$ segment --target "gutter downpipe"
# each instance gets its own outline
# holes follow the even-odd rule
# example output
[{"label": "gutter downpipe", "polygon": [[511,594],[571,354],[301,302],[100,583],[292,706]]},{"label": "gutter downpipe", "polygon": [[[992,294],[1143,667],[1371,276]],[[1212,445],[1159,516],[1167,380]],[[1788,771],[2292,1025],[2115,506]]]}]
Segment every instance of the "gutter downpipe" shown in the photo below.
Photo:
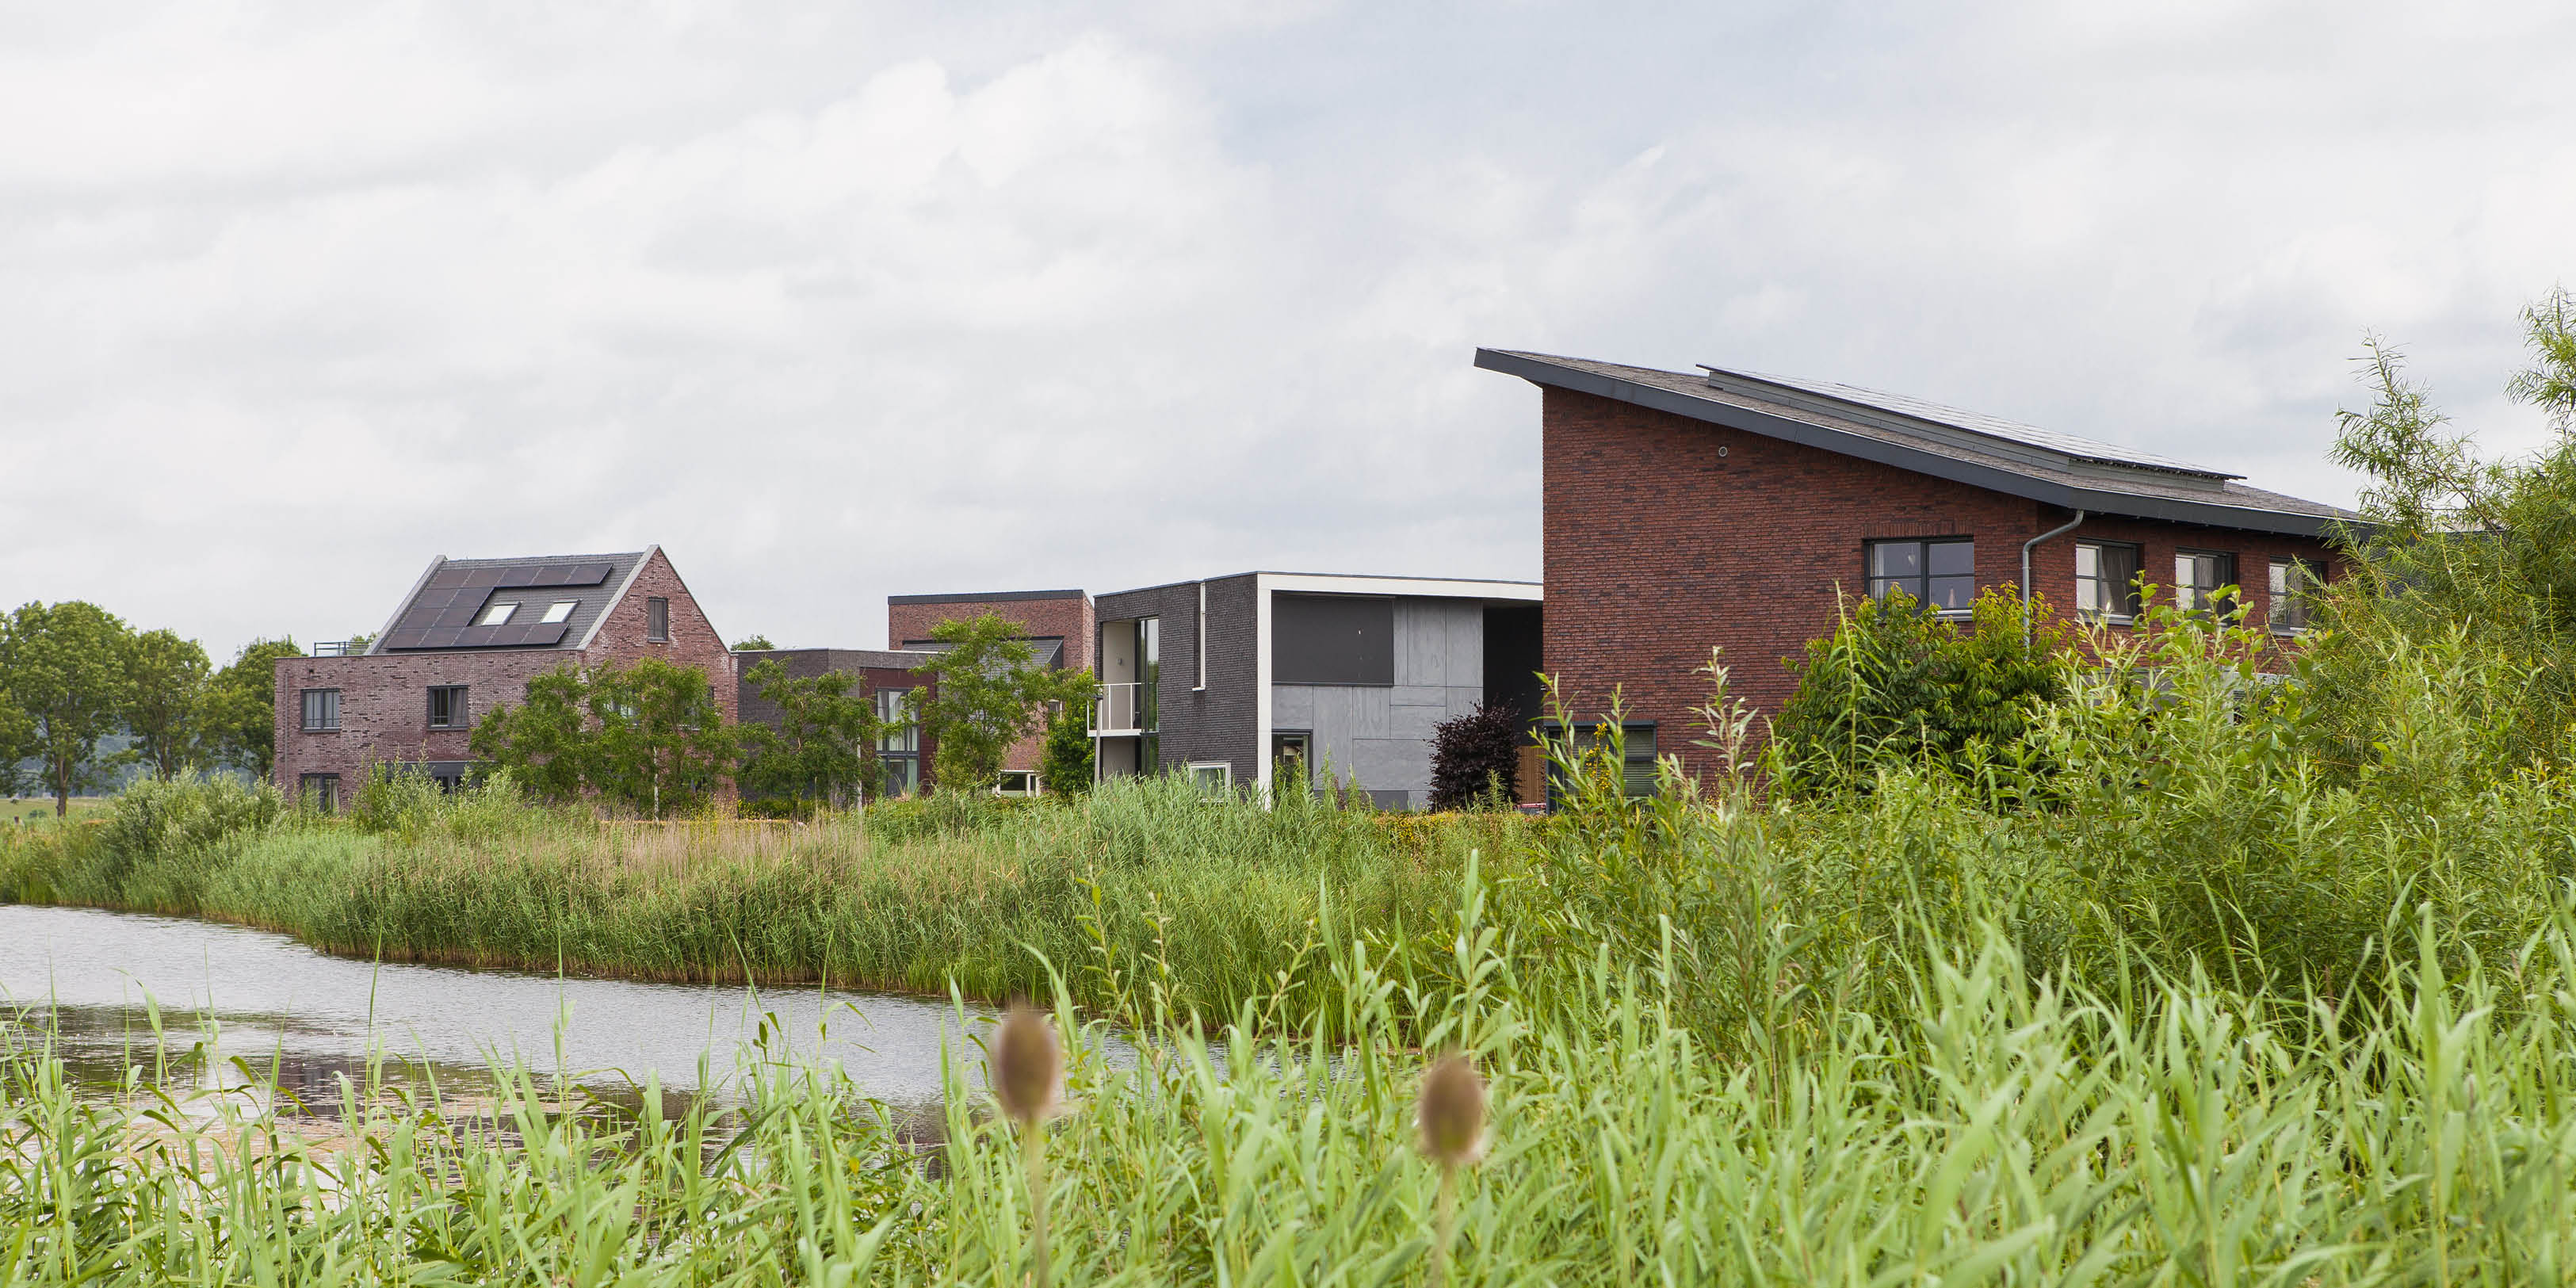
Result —
[{"label": "gutter downpipe", "polygon": [[2087,511],[2077,508],[2073,518],[2064,525],[2028,540],[2021,546],[2021,593],[2026,647],[2033,641],[2034,627],[2031,611],[2032,593],[2031,584],[2032,551],[2038,545],[2074,530],[2087,519]]}]

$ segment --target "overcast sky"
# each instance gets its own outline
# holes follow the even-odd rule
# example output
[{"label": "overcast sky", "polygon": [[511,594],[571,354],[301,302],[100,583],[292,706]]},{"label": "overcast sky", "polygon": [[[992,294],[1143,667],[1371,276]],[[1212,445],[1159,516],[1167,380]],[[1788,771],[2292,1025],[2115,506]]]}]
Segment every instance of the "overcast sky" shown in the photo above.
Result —
[{"label": "overcast sky", "polygon": [[2567,4],[1752,4],[1658,8],[1581,4],[669,4],[653,7],[315,4],[17,5],[0,17],[0,600],[85,598],[229,653],[255,634],[329,639],[379,627],[428,559],[665,547],[726,636],[863,647],[883,641],[887,593],[1073,585],[1097,591],[1246,568],[1528,578],[1540,573],[1536,390],[1471,365],[1480,343],[1682,369],[1707,361],[1894,390],[2247,473],[2257,485],[2344,503],[2356,484],[2322,460],[2366,327],[2406,345],[2443,406],[2498,450],[2529,449],[2546,427],[2499,394],[2521,357],[2515,310],[2576,270],[2576,7]]}]

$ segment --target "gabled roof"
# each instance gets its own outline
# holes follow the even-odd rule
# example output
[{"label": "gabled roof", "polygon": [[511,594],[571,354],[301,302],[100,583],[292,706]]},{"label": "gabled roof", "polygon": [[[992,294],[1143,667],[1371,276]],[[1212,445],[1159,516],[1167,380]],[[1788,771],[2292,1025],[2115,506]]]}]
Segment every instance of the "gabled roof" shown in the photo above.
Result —
[{"label": "gabled roof", "polygon": [[[574,651],[584,646],[610,604],[620,597],[653,550],[635,552],[486,559],[434,559],[369,649],[370,654],[496,649]],[[503,602],[518,605],[501,624],[486,625],[492,609]],[[568,602],[574,605],[559,623],[544,621],[553,605]]]},{"label": "gabled roof", "polygon": [[1839,384],[1708,367],[1696,375],[1529,352],[1478,349],[1476,365],[1547,386],[1601,396],[2071,509],[2099,513],[2311,536],[2360,517],[2346,509],[2245,486],[2236,475],[2145,452],[1914,399]]}]

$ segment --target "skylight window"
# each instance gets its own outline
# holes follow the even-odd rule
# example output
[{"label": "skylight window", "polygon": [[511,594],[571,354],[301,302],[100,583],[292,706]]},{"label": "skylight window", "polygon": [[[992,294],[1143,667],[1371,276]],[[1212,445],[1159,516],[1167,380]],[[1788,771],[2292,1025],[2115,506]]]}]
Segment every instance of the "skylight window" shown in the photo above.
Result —
[{"label": "skylight window", "polygon": [[547,610],[541,620],[543,624],[556,624],[565,622],[579,604],[578,600],[554,601]]},{"label": "skylight window", "polygon": [[507,624],[519,606],[517,602],[492,603],[478,624],[482,626],[498,626]]}]

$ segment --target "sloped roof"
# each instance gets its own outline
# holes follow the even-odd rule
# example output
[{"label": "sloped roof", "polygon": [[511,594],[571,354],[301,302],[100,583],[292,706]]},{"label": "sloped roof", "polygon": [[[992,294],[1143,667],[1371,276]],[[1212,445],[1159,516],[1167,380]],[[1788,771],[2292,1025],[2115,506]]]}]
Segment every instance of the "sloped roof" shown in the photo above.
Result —
[{"label": "sloped roof", "polygon": [[1837,384],[1709,367],[1697,375],[1530,352],[1478,349],[1476,365],[1552,387],[1601,396],[2056,505],[2090,512],[2313,536],[2360,516],[2346,509],[2246,486],[2236,475],[2145,452],[1915,399]]},{"label": "sloped roof", "polygon": [[[619,597],[652,550],[633,552],[482,559],[435,558],[368,650],[370,654],[496,649],[573,651],[581,648],[608,606]],[[504,602],[518,605],[503,624],[485,625],[493,607]],[[573,604],[562,621],[549,623],[543,620],[555,603]]]}]

